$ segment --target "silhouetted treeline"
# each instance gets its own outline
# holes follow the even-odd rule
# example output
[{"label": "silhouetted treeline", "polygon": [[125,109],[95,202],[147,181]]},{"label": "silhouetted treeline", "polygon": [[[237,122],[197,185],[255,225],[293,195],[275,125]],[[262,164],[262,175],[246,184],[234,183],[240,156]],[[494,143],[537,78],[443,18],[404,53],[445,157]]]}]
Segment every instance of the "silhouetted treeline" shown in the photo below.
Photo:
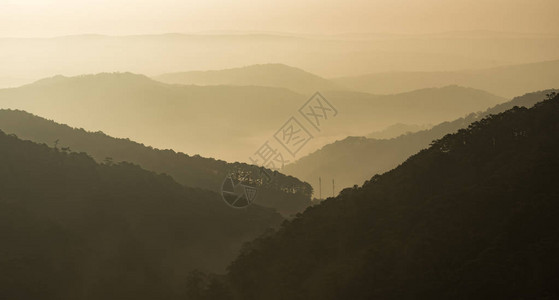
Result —
[{"label": "silhouetted treeline", "polygon": [[26,141],[0,131],[0,279],[0,299],[183,299],[187,294],[188,273],[195,268],[207,272],[223,272],[227,264],[238,254],[241,244],[259,235],[268,228],[276,226],[282,221],[281,216],[272,210],[254,205],[242,210],[228,208],[217,193],[180,185],[169,176],[156,174],[129,163],[116,163],[98,164],[85,153],[71,153]]},{"label": "silhouetted treeline", "polygon": [[[340,195],[310,208],[293,220],[285,223],[279,231],[266,234],[248,245],[230,267],[226,283],[219,286],[230,286],[229,295],[238,299],[553,299],[559,297],[557,281],[559,277],[559,173],[559,96],[528,109],[516,107],[503,113],[489,116],[455,133],[434,141],[430,147],[413,156],[394,170],[371,178],[364,186],[343,190]],[[209,295],[211,287],[202,291]]]},{"label": "silhouetted treeline", "polygon": [[466,128],[472,123],[491,114],[499,113],[516,106],[530,107],[544,98],[546,94],[553,92],[553,90],[546,90],[517,97],[508,102],[497,105],[483,112],[472,113],[462,118],[449,122],[443,122],[429,129],[406,134],[390,139],[374,139],[362,137],[350,137],[325,146],[321,149],[314,152],[285,167],[282,171],[310,183],[317,191],[318,177],[327,178],[335,178],[337,185],[343,188],[352,186],[356,184],[361,184],[375,174],[383,173],[399,165],[412,155],[428,147],[430,142],[462,128]]},{"label": "silhouetted treeline", "polygon": [[115,162],[126,161],[138,164],[142,167],[152,171],[169,174],[178,182],[190,187],[196,187],[215,191],[219,191],[225,178],[229,174],[234,174],[244,181],[259,188],[257,203],[263,206],[274,208],[286,216],[302,211],[310,204],[312,189],[309,184],[301,181],[296,178],[266,169],[268,176],[264,175],[259,167],[242,163],[229,163],[211,158],[202,157],[198,155],[192,156],[171,150],[160,150],[126,139],[119,139],[111,137],[101,132],[89,132],[82,129],[75,129],[22,111],[12,110],[0,110],[0,129],[6,132],[15,134],[19,137],[40,143],[45,143],[53,147],[57,139],[59,147],[70,147],[71,150],[87,152],[99,162],[111,161]]}]

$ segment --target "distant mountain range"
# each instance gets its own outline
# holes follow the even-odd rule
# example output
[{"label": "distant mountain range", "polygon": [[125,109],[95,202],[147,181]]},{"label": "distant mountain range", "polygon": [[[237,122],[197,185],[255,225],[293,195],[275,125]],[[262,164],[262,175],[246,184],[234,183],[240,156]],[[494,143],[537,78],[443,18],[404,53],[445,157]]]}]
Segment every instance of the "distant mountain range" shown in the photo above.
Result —
[{"label": "distant mountain range", "polygon": [[239,68],[209,71],[197,71],[173,73],[167,73],[153,78],[159,81],[172,84],[199,85],[260,86],[286,88],[293,91],[310,97],[314,93],[318,91],[343,90],[343,87],[323,78],[300,69],[281,64],[266,64],[262,65],[253,65]]},{"label": "distant mountain range", "polygon": [[367,75],[332,79],[332,81],[350,89],[376,94],[389,94],[406,92],[426,87],[440,87],[454,84],[484,90],[503,97],[511,97],[534,91],[559,87],[559,60],[551,60],[542,62],[475,70],[440,72],[402,72],[378,73]]},{"label": "distant mountain range", "polygon": [[457,86],[447,86],[440,88],[426,88],[404,93],[389,95],[374,95],[366,93],[343,91],[324,92],[329,101],[338,105],[340,113],[335,128],[328,128],[328,133],[332,132],[347,133],[346,135],[368,135],[372,130],[385,128],[396,123],[433,124],[455,119],[468,113],[478,111],[482,111],[492,106],[506,101],[507,99],[479,90]]},{"label": "distant mountain range", "polygon": [[393,94],[409,92],[414,90],[455,85],[483,90],[496,95],[509,98],[533,91],[554,88],[559,84],[559,60],[517,65],[511,65],[485,69],[439,72],[405,72],[375,73],[366,75],[326,79],[300,69],[281,64],[275,64],[253,65],[239,68],[209,71],[198,71],[170,73],[154,77],[154,79],[167,83],[199,85],[264,86],[275,87],[283,87],[302,94],[309,95],[316,91],[335,91],[348,90],[359,91],[374,94]]},{"label": "distant mountain range", "polygon": [[85,153],[73,153],[22,140],[0,131],[0,237],[2,241],[0,264],[0,299],[178,299],[184,296],[189,271],[223,272],[230,261],[237,255],[241,245],[282,222],[282,217],[272,210],[255,205],[241,210],[231,208],[225,205],[219,194],[178,184],[169,176],[156,174],[129,163],[97,163]]},{"label": "distant mountain range", "polygon": [[84,128],[94,131],[100,130],[112,136],[132,139],[154,147],[165,149],[173,149],[193,155],[198,154],[211,157],[217,157],[230,161],[246,161],[268,137],[269,133],[273,133],[300,105],[306,101],[306,97],[284,89],[263,87],[197,86],[170,85],[158,82],[145,76],[128,73],[102,73],[102,74],[71,77],[58,76],[41,80],[19,88],[0,90],[0,107],[20,109],[79,128]]},{"label": "distant mountain range", "polygon": [[227,299],[532,299],[551,299],[559,297],[559,262],[557,258],[559,229],[559,96],[528,109],[516,107],[502,113],[477,120],[467,127],[433,142],[431,146],[408,159],[398,167],[384,174],[372,177],[362,186],[343,190],[338,197],[328,199],[321,204],[310,208],[294,220],[287,222],[276,232],[269,233],[246,245],[240,255],[230,266],[228,274],[220,284],[208,285],[201,275],[202,283],[190,286],[193,294],[210,295],[217,293]]},{"label": "distant mountain range", "polygon": [[72,75],[122,71],[151,75],[197,70],[215,70],[267,63],[281,63],[302,68],[323,77],[355,76],[375,72],[416,71],[442,71],[492,67],[558,59],[559,39],[558,35],[537,35],[510,33],[478,32],[402,35],[390,34],[299,35],[280,33],[223,32],[219,33],[139,35],[129,36],[110,36],[95,34],[67,36],[51,38],[0,38],[0,44],[2,51],[0,76],[37,79],[59,74]]},{"label": "distant mountain range", "polygon": [[[328,182],[335,178],[338,191],[343,188],[361,184],[376,174],[381,174],[397,166],[410,156],[427,147],[434,140],[441,138],[445,135],[467,127],[472,123],[491,114],[499,113],[516,106],[530,107],[545,98],[545,94],[552,92],[551,90],[527,94],[479,113],[472,113],[465,117],[439,124],[430,129],[402,135],[391,139],[374,139],[363,137],[348,137],[342,140],[329,144],[285,167],[282,171],[310,183],[314,189],[316,198],[318,189],[318,178],[320,177]],[[323,195],[330,195],[331,188],[323,188]]]},{"label": "distant mountain range", "polygon": [[[100,130],[112,136],[132,139],[160,149],[170,148],[181,152],[219,158],[229,161],[247,161],[291,116],[300,116],[298,110],[310,97],[282,88],[251,86],[201,86],[169,84],[161,83],[144,76],[127,73],[102,73],[102,74],[71,77],[58,76],[41,80],[18,88],[0,90],[0,108],[19,109],[75,127],[95,131]],[[441,88],[420,90],[403,94],[381,96],[345,91],[327,91],[322,94],[335,106],[339,113],[336,118],[328,122],[320,133],[314,132],[316,138],[305,147],[307,152],[343,136],[368,134],[376,128],[380,129],[399,122],[406,122],[418,124],[435,123],[454,119],[472,111],[480,111],[506,100],[479,90],[453,86]]]}]

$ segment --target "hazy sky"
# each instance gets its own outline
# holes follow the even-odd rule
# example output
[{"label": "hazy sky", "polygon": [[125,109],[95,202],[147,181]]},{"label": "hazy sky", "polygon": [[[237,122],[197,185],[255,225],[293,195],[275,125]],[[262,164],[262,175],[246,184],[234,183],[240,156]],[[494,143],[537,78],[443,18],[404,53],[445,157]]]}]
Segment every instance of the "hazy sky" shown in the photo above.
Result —
[{"label": "hazy sky", "polygon": [[465,30],[484,30],[526,32],[559,33],[558,0],[352,0],[194,0],[96,0],[92,1],[72,0],[0,0],[0,37],[42,37],[90,33],[117,35],[175,32],[193,32],[221,30],[248,31],[271,31],[301,33],[387,32],[396,33],[420,33]]}]

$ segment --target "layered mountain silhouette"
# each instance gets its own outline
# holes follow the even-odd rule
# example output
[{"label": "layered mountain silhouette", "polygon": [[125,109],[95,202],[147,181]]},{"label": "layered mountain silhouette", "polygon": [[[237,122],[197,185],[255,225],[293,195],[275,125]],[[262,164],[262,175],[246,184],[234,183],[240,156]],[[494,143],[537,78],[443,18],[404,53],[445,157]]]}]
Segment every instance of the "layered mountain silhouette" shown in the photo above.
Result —
[{"label": "layered mountain silhouette", "polygon": [[0,237],[2,241],[0,264],[0,299],[176,299],[184,297],[188,272],[196,269],[222,273],[226,266],[237,254],[242,244],[281,222],[283,218],[272,210],[254,205],[242,210],[233,209],[225,205],[219,194],[205,190],[185,187],[177,183],[169,175],[159,175],[129,163],[111,163],[99,164],[86,154],[65,151],[26,141],[0,131]]},{"label": "layered mountain silhouette", "polygon": [[[103,73],[103,74],[68,77],[59,76],[46,79],[18,88],[0,90],[0,107],[23,110],[76,127],[95,131],[100,130],[112,136],[132,139],[157,148],[168,148],[187,153],[220,158],[229,161],[247,161],[291,116],[299,116],[298,109],[305,104],[309,97],[281,88],[250,86],[192,86],[164,84],[140,75],[128,73]],[[338,116],[323,129],[320,136],[314,132],[316,144],[309,143],[305,151],[309,151],[343,136],[368,134],[376,128],[382,128],[403,121],[419,124],[436,123],[454,119],[472,111],[480,111],[503,101],[502,98],[477,90],[453,86],[436,89],[426,89],[397,95],[377,96],[364,93],[329,91],[322,93],[339,111]]]},{"label": "layered mountain silhouette", "polygon": [[366,93],[333,91],[324,93],[330,102],[339,105],[339,118],[336,124],[338,128],[328,129],[329,132],[354,132],[347,135],[365,135],[370,133],[372,128],[383,128],[404,121],[410,123],[421,124],[438,123],[455,119],[473,111],[482,111],[499,103],[505,102],[505,99],[480,90],[456,86],[447,86],[440,88],[426,88],[404,93],[389,95],[374,95]]},{"label": "layered mountain silhouette", "polygon": [[[559,261],[556,254],[559,249],[559,188],[557,184],[559,164],[559,96],[529,108],[515,107],[505,112],[476,121],[464,129],[433,142],[430,147],[411,157],[398,167],[382,175],[374,176],[361,187],[343,190],[340,195],[308,209],[297,218],[284,224],[280,230],[263,236],[246,246],[241,254],[230,267],[227,279],[221,287],[229,285],[229,298],[248,299],[496,299],[527,298],[551,299],[559,296],[556,282],[559,275]],[[211,294],[213,289],[202,286],[200,295]]]},{"label": "layered mountain silhouette", "polygon": [[281,64],[265,64],[261,65],[253,65],[239,68],[210,71],[195,71],[164,74],[153,78],[159,81],[174,84],[197,85],[220,85],[243,86],[260,86],[286,88],[298,93],[309,96],[318,91],[343,90],[343,87],[330,81],[300,69]]},{"label": "layered mountain silhouette", "polygon": [[71,77],[58,76],[41,80],[33,84],[13,89],[0,90],[0,107],[21,109],[75,127],[104,132],[113,136],[132,139],[159,148],[169,148],[191,154],[199,154],[234,161],[246,161],[268,137],[269,133],[273,133],[307,98],[285,89],[262,87],[244,87],[214,86],[209,87],[170,85],[158,82],[145,76],[128,73],[102,73],[102,74]]},{"label": "layered mountain silhouette", "polygon": [[257,204],[275,209],[286,216],[297,213],[310,205],[310,199],[312,192],[310,185],[290,176],[286,176],[278,172],[267,169],[263,170],[256,166],[242,163],[228,163],[224,161],[198,156],[192,156],[171,150],[160,150],[126,139],[119,139],[111,137],[101,132],[89,132],[82,129],[77,129],[21,111],[7,110],[0,110],[0,129],[9,134],[14,134],[23,139],[60,148],[68,148],[72,151],[81,152],[86,152],[98,162],[131,162],[151,171],[169,174],[178,182],[189,187],[205,189],[220,193],[224,179],[230,175],[242,180],[258,189],[258,195]]},{"label": "layered mountain silhouette", "polygon": [[405,92],[427,87],[440,87],[454,84],[483,90],[505,97],[512,97],[533,91],[554,88],[559,84],[559,59],[534,63],[505,66],[487,69],[440,72],[401,72],[381,73],[359,76],[332,79],[332,81],[351,89],[376,94],[389,94]]},{"label": "layered mountain silhouette", "polygon": [[473,32],[451,33],[434,35],[367,34],[301,35],[280,33],[225,32],[219,33],[138,35],[130,36],[110,36],[91,34],[46,38],[0,38],[2,49],[0,77],[4,76],[37,79],[56,74],[80,74],[122,70],[150,75],[193,70],[212,70],[274,62],[300,67],[324,77],[354,76],[374,72],[459,70],[469,68],[483,68],[556,59],[559,40],[556,35],[486,33]]},{"label": "layered mountain silhouette", "polygon": [[319,188],[318,177],[329,181],[335,178],[338,188],[350,187],[356,184],[361,184],[373,176],[387,171],[397,166],[410,156],[429,146],[431,141],[440,138],[461,128],[465,128],[472,123],[488,115],[502,112],[515,106],[530,107],[545,97],[544,95],[553,91],[548,90],[543,92],[530,93],[494,107],[483,112],[473,113],[453,121],[439,124],[430,129],[402,135],[391,139],[375,139],[363,137],[349,137],[329,144],[285,167],[282,172],[292,175],[304,181],[311,183],[315,191],[315,197]]}]

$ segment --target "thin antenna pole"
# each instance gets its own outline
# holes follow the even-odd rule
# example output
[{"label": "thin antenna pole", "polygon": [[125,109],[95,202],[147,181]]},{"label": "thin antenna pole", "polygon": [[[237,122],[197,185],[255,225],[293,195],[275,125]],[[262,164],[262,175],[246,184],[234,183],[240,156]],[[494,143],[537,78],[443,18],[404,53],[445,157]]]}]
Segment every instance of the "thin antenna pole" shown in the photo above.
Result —
[{"label": "thin antenna pole", "polygon": [[322,200],[321,189],[322,189],[321,182],[321,177],[319,177],[319,199]]},{"label": "thin antenna pole", "polygon": [[332,180],[332,187],[333,197],[335,197],[335,183],[333,178]]}]

